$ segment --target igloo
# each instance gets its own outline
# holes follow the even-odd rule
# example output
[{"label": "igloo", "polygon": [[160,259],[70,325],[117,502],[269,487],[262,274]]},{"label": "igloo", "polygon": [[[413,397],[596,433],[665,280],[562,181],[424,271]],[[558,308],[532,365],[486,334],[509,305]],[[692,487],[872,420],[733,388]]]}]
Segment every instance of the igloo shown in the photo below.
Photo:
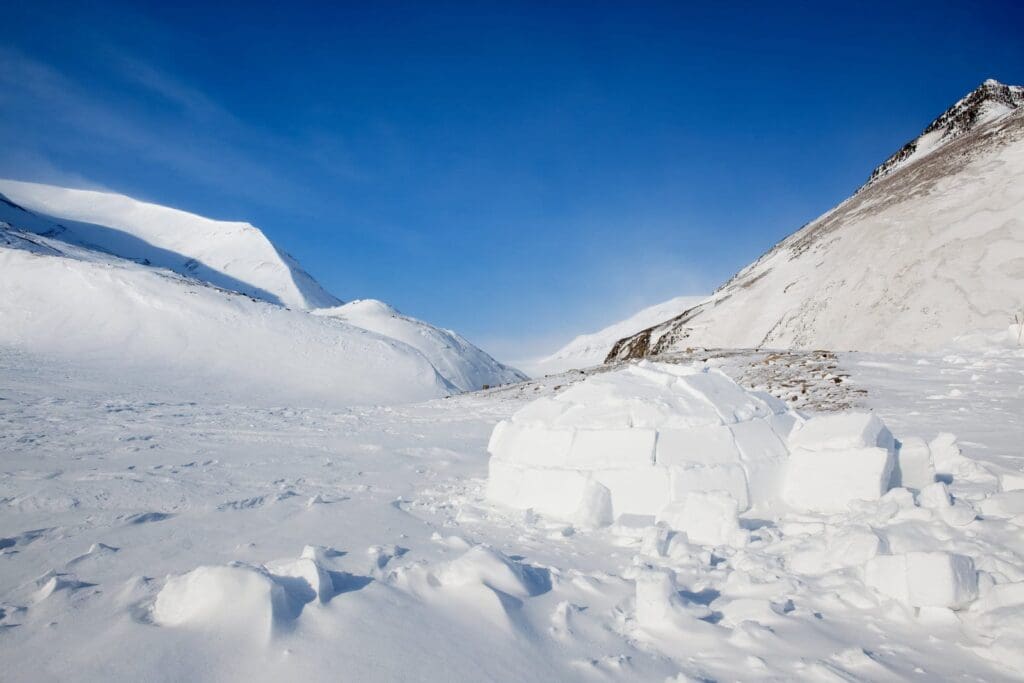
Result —
[{"label": "igloo", "polygon": [[769,395],[745,390],[718,369],[643,361],[618,371],[595,375],[554,396],[538,398],[495,427],[488,446],[490,458],[487,497],[495,503],[572,521],[582,526],[600,526],[626,514],[657,515],[667,505],[684,502],[691,492],[723,492],[735,499],[737,512],[768,510],[776,500],[788,451],[784,441],[797,418],[782,402]]}]

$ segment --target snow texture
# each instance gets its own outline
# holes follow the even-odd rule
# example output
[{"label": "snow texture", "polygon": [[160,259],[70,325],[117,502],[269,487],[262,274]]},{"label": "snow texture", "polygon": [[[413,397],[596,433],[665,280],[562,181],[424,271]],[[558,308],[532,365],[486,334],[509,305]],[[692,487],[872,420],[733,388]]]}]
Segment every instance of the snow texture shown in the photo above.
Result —
[{"label": "snow texture", "polygon": [[923,134],[917,151],[875,173],[874,179],[849,199],[798,230],[724,284],[709,299],[678,316],[615,343],[608,360],[654,356],[691,347],[722,348],[788,348],[875,351],[933,351],[950,348],[969,335],[986,343],[1020,344],[1008,328],[1024,310],[1024,220],[1024,107],[1020,107],[1024,89],[987,83],[953,107]]}]

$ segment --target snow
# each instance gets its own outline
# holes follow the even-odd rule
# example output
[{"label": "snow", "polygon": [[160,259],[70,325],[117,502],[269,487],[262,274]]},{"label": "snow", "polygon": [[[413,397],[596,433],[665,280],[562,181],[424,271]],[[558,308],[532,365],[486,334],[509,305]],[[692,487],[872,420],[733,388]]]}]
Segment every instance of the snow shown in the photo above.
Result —
[{"label": "snow", "polygon": [[[254,227],[223,223],[117,196],[0,180],[1,190],[57,213],[95,220],[133,232],[132,241],[105,240],[107,233],[83,232],[82,224],[53,221],[0,201],[0,284],[6,296],[0,299],[0,344],[108,368],[117,368],[143,374],[157,385],[193,384],[188,375],[198,373],[209,379],[211,393],[241,391],[254,402],[309,401],[337,406],[414,401],[518,381],[525,376],[497,361],[455,333],[398,314],[381,302],[364,301],[308,313],[302,308],[338,302],[317,287],[300,302],[276,279],[287,265],[289,282],[306,282],[291,260],[268,265],[258,247],[278,253]],[[223,269],[179,267],[185,261],[164,258],[165,252],[133,251],[124,246],[161,244],[179,249],[192,260],[205,254],[197,245],[211,245],[209,254],[233,254]],[[245,265],[261,275],[259,291],[231,277],[242,277]],[[284,300],[297,307],[291,309],[276,305]]]},{"label": "snow", "polygon": [[[656,518],[622,514],[610,525],[613,490],[572,470],[549,470],[579,481],[579,504],[562,519],[491,504],[487,471],[504,461],[486,453],[493,430],[542,398],[555,402],[539,412],[571,429],[596,428],[589,416],[565,413],[562,397],[578,386],[577,397],[619,396],[618,408],[602,414],[617,430],[729,428],[772,420],[773,402],[756,392],[711,391],[719,370],[636,368],[629,382],[601,370],[414,404],[343,407],[254,403],[229,384],[210,394],[207,377],[194,373],[170,388],[138,375],[0,346],[0,452],[0,627],[4,677],[13,680],[334,680],[440,679],[457,681],[638,680],[932,680],[956,671],[975,680],[1018,680],[1022,663],[1024,559],[1016,484],[1022,472],[1024,356],[840,355],[838,363],[851,385],[865,390],[855,411],[876,414],[905,448],[914,438],[930,444],[941,480],[915,493],[899,488],[828,514],[781,508],[742,512],[723,494],[690,495]],[[765,369],[760,355],[735,356],[719,369],[738,376]],[[968,521],[943,517],[957,508],[972,510]],[[746,444],[728,457],[747,468]],[[604,378],[615,390],[590,387],[586,380]],[[717,455],[691,467],[728,465]],[[958,398],[929,399],[954,387]]]},{"label": "snow", "polygon": [[[713,369],[642,362],[614,372],[595,375],[552,397],[540,397],[494,427],[489,444],[491,458],[488,496],[498,504],[570,520],[583,515],[591,525],[595,516],[584,511],[604,507],[603,497],[592,503],[589,495],[610,496],[612,519],[627,515],[656,515],[670,502],[683,502],[690,494],[711,490],[727,491],[745,512],[751,505],[746,465],[762,479],[770,479],[772,467],[779,468],[786,451],[768,419],[786,410],[782,403],[745,391],[725,374]],[[769,507],[778,493],[752,502]],[[595,494],[589,480],[601,485]]]},{"label": "snow", "polygon": [[745,546],[746,534],[739,528],[737,501],[732,495],[714,488],[689,492],[680,503],[673,503],[661,509],[657,516],[657,521],[666,524],[669,528],[685,533],[691,543],[713,546],[728,545]]},{"label": "snow", "polygon": [[868,585],[882,593],[912,607],[933,607],[962,608],[975,599],[978,593],[977,573],[970,557],[942,552],[912,552],[904,554],[876,556],[868,562],[865,569],[865,580]]},{"label": "snow", "polygon": [[486,386],[494,386],[522,381],[527,377],[518,371],[503,365],[453,331],[440,329],[418,320],[403,315],[389,305],[376,300],[356,300],[340,306],[312,311],[316,315],[340,319],[354,326],[403,342],[423,354],[439,372],[445,378],[460,391],[474,391]]},{"label": "snow", "polygon": [[836,449],[813,451],[798,448],[791,451],[787,464],[783,492],[783,497],[787,503],[796,508],[821,512],[838,512],[847,509],[851,502],[862,500],[877,500],[889,490],[894,464],[893,452],[889,449],[874,447],[868,448]]},{"label": "snow", "polygon": [[[340,301],[326,291],[289,256],[269,241],[262,231],[246,222],[214,220],[183,211],[141,201],[119,194],[0,179],[0,194],[18,206],[0,202],[0,220],[36,233],[57,237],[63,241],[132,260],[141,261],[269,302],[302,309],[337,305]],[[37,215],[26,215],[25,209]]]},{"label": "snow", "polygon": [[969,344],[974,348],[1021,346],[1008,329],[1024,309],[1024,223],[1019,219],[1024,209],[1024,106],[991,117],[982,116],[970,130],[865,186],[850,198],[797,231],[747,267],[690,312],[617,343],[614,357],[622,359],[678,351],[691,347],[730,348],[816,349],[928,353]]},{"label": "snow", "polygon": [[447,395],[455,390],[419,352],[399,342],[346,324],[226,293],[127,262],[97,262],[32,254],[26,251],[0,248],[0,289],[6,294],[0,302],[0,346],[81,362],[114,373],[135,373],[157,386],[195,386],[195,372],[210,384],[202,391],[215,395],[236,392],[259,404],[290,400],[338,406],[420,400]]},{"label": "snow", "polygon": [[596,332],[580,335],[555,352],[539,359],[525,361],[521,364],[533,377],[559,373],[570,369],[590,367],[602,363],[616,341],[674,317],[703,301],[706,296],[679,296],[664,302],[647,307],[623,320],[614,323]]}]

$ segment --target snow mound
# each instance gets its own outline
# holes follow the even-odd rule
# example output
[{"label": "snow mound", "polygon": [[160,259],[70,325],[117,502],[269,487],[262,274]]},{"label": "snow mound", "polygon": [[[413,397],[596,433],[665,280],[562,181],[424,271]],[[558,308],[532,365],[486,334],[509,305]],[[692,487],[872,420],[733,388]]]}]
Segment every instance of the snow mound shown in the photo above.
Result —
[{"label": "snow mound", "polygon": [[183,575],[169,577],[157,597],[153,610],[153,619],[158,625],[172,627],[189,626],[256,634],[269,637],[275,621],[284,618],[290,611],[285,591],[265,569],[243,564],[225,566],[201,566]]},{"label": "snow mound", "polygon": [[491,501],[514,508],[527,509],[590,526],[626,514],[655,515],[671,503],[683,503],[693,492],[724,491],[739,511],[772,507],[776,497],[776,482],[787,454],[783,439],[795,419],[778,400],[744,390],[724,374],[714,369],[643,362],[616,372],[593,376],[552,397],[538,398],[495,427],[488,448],[491,454],[487,495]]},{"label": "snow mound", "polygon": [[386,303],[370,299],[353,301],[338,307],[319,309],[312,312],[316,315],[342,320],[351,325],[397,340],[414,348],[425,356],[445,379],[461,391],[471,391],[524,380],[525,376],[517,370],[503,365],[453,331],[440,329],[422,321],[403,315]]},{"label": "snow mound", "polygon": [[[114,258],[103,260],[69,250],[64,257],[41,255],[24,249],[0,248],[0,346],[72,360],[79,366],[109,370],[126,381],[144,382],[147,387],[180,387],[209,395],[222,393],[260,404],[301,403],[348,405],[412,402],[449,395],[456,391],[419,352],[407,345],[339,321],[265,303],[186,280],[174,274]],[[41,244],[60,244],[37,238]]]},{"label": "snow mound", "polygon": [[62,241],[161,268],[276,304],[302,309],[332,306],[340,302],[327,292],[290,256],[274,245],[261,230],[245,222],[221,221],[107,192],[71,189],[41,184],[0,179],[0,220],[35,233],[57,238]]}]

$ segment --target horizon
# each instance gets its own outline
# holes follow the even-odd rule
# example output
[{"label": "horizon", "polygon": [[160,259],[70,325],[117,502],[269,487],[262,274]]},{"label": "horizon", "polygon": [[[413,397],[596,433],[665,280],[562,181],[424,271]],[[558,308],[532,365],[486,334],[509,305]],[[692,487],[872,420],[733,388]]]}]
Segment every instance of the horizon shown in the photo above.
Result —
[{"label": "horizon", "polygon": [[925,3],[908,3],[882,14],[881,3],[849,10],[841,22],[792,6],[783,10],[745,7],[751,21],[737,25],[732,14],[742,5],[694,10],[655,5],[642,12],[602,6],[585,13],[562,7],[491,7],[432,12],[420,8],[332,9],[330,18],[299,6],[233,24],[222,8],[101,8],[95,12],[24,3],[10,10],[17,33],[0,52],[2,177],[109,191],[209,217],[252,222],[338,298],[384,300],[404,313],[459,332],[498,358],[512,362],[553,352],[566,342],[678,295],[707,294],[774,244],[853,193],[872,171],[950,105],[989,78],[1013,84],[1023,81],[1024,46],[1013,37],[1024,7],[995,1],[983,17],[976,3],[952,3],[939,18],[922,13]]}]

